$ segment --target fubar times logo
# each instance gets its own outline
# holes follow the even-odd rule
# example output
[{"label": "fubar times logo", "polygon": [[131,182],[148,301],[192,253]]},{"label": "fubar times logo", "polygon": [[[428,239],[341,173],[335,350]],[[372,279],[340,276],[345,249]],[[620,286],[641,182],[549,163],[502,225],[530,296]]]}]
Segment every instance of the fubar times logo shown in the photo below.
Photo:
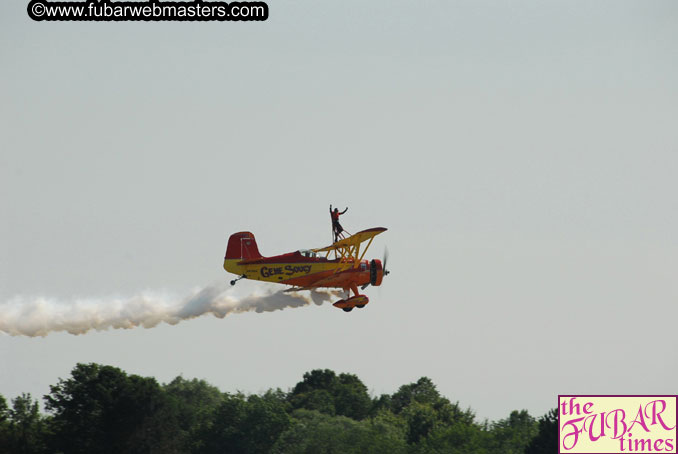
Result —
[{"label": "fubar times logo", "polygon": [[676,426],[678,407],[678,396],[674,395],[558,395],[559,423],[559,454],[607,454],[652,453],[677,454],[677,431]]}]

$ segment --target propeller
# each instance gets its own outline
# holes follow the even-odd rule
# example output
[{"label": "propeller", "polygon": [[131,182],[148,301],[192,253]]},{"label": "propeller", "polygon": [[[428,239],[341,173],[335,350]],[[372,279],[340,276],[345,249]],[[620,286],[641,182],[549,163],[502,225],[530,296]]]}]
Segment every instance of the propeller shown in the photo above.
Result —
[{"label": "propeller", "polygon": [[[387,276],[391,272],[386,269],[386,265],[389,253],[388,252],[388,248],[385,247],[383,257],[382,264],[382,268],[383,276]],[[374,282],[376,279],[376,273],[375,269],[371,268],[370,267],[371,276],[371,280]],[[361,286],[362,290],[366,289],[370,284],[371,283],[368,283]],[[370,265],[371,267],[374,265],[375,261],[373,259]]]},{"label": "propeller", "polygon": [[[383,278],[385,278],[390,272],[387,268],[387,263],[389,256],[389,251],[387,246],[385,246],[384,249],[382,261],[382,268]],[[381,285],[379,288],[379,293],[381,296],[382,289]]]}]

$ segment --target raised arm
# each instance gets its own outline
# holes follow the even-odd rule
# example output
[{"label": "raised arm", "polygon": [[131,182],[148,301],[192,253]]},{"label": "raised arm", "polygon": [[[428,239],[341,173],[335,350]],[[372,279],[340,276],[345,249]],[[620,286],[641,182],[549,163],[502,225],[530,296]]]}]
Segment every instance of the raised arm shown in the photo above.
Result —
[{"label": "raised arm", "polygon": [[348,210],[348,207],[346,207],[345,210],[344,210],[338,214],[344,215],[343,214]]}]

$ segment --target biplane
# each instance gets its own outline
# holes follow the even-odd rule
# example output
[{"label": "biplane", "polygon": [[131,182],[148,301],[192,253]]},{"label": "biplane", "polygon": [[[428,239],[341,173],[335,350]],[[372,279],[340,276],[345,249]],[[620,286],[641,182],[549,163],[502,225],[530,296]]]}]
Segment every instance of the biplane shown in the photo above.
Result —
[{"label": "biplane", "polygon": [[384,276],[389,274],[386,265],[387,255],[383,260],[373,259],[369,261],[364,257],[375,236],[387,230],[381,226],[361,231],[338,241],[329,246],[315,249],[303,249],[280,255],[265,258],[260,254],[254,235],[250,232],[240,232],[232,234],[229,239],[224,262],[224,270],[239,276],[230,283],[234,286],[239,279],[247,279],[278,283],[293,286],[289,291],[310,290],[318,288],[340,288],[347,292],[347,297],[332,304],[349,313],[354,307],[363,308],[369,301],[369,297],[358,292],[358,287],[364,290],[369,285],[380,286]]}]

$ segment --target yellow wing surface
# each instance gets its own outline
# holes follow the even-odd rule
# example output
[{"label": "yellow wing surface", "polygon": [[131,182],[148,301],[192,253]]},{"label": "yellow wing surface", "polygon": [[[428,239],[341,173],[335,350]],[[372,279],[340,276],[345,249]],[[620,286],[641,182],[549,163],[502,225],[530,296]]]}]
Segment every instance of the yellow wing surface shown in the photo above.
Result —
[{"label": "yellow wing surface", "polygon": [[[351,263],[353,266],[357,266],[363,258],[366,252],[375,236],[387,230],[386,228],[380,227],[368,229],[356,233],[347,238],[340,240],[329,246],[312,250],[315,252],[327,252],[328,256],[333,250],[336,256],[343,261]],[[361,245],[366,241],[368,242],[361,254]]]}]

